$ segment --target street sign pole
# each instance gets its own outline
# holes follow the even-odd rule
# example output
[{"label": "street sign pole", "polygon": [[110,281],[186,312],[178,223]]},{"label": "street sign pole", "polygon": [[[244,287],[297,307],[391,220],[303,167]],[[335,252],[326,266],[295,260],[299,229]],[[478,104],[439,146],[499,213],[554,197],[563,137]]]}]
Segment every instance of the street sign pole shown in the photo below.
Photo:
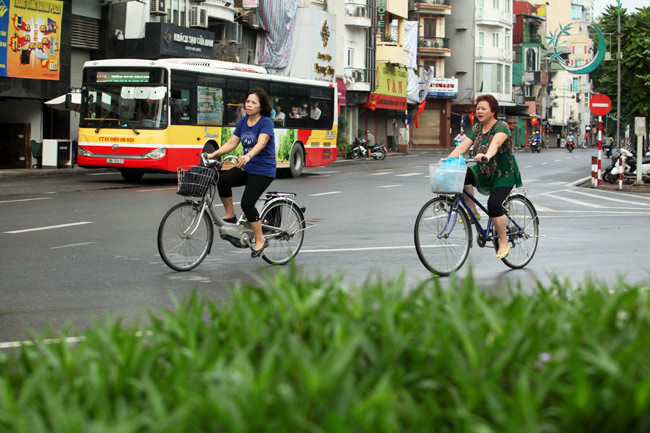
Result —
[{"label": "street sign pole", "polygon": [[597,178],[597,185],[600,186],[601,184],[602,174],[601,170],[602,152],[602,116],[598,116],[598,155]]}]

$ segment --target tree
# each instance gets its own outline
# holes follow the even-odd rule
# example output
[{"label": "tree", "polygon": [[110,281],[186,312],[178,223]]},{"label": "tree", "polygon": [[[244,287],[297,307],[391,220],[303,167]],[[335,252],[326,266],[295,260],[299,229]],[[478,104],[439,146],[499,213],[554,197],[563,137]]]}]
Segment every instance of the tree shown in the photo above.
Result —
[{"label": "tree", "polygon": [[[629,15],[627,9],[621,8],[621,50],[622,54],[621,69],[621,112],[614,115],[620,114],[621,124],[633,124],[635,117],[650,117],[650,7],[636,8],[636,12]],[[618,8],[611,4],[596,24],[602,32],[612,34],[611,43],[608,49],[612,54],[613,61],[604,61],[591,75],[594,85],[594,91],[610,96],[614,110],[617,105],[617,64],[616,60],[617,44],[617,18]]]}]

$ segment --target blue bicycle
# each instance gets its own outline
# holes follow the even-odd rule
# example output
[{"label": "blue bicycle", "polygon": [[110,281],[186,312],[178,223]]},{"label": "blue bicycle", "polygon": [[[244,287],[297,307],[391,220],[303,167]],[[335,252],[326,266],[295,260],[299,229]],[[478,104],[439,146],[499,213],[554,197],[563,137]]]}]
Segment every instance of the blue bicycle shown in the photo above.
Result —
[{"label": "blue bicycle", "polygon": [[[490,243],[497,251],[498,247],[498,235],[489,217],[485,229],[469,207],[462,193],[443,193],[428,201],[421,209],[416,219],[414,233],[416,250],[419,258],[425,267],[437,275],[445,276],[457,270],[465,263],[473,242],[473,232],[469,221],[476,227],[477,244],[480,248]],[[507,257],[500,259],[510,268],[522,268],[531,261],[537,248],[539,233],[539,218],[533,205],[525,195],[527,190],[520,188],[512,191],[503,204],[504,213],[507,219],[507,235],[511,250]],[[474,196],[468,196],[480,209],[487,214],[487,210]]]}]

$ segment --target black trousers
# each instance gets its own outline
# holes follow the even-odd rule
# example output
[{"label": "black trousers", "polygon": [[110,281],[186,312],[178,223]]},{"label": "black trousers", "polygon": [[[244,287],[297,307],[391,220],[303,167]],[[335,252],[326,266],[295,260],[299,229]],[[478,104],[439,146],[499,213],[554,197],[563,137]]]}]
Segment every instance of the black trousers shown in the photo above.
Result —
[{"label": "black trousers", "polygon": [[[502,207],[503,203],[508,196],[513,187],[497,187],[490,192],[487,205],[488,215],[492,218],[498,217],[503,215],[503,211]],[[468,168],[464,184],[476,187],[476,182],[472,170]]]},{"label": "black trousers", "polygon": [[255,206],[257,201],[273,180],[273,178],[261,175],[247,173],[240,168],[235,167],[231,169],[220,173],[219,180],[217,184],[219,196],[227,198],[232,197],[232,187],[245,186],[241,201],[241,208],[249,222],[255,222],[259,220],[259,214]]}]

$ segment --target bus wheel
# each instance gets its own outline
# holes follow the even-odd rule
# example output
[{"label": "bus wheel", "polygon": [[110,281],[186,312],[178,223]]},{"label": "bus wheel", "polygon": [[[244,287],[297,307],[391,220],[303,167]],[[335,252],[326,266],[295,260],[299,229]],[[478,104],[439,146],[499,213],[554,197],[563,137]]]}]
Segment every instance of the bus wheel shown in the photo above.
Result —
[{"label": "bus wheel", "polygon": [[295,178],[301,176],[304,167],[305,161],[305,156],[303,148],[300,144],[294,144],[291,152],[290,159],[290,166],[289,168],[291,176]]},{"label": "bus wheel", "polygon": [[136,169],[132,169],[122,168],[124,169],[120,169],[121,174],[124,179],[125,180],[129,182],[137,182],[141,180],[144,174],[145,173],[141,170]]},{"label": "bus wheel", "polygon": [[213,141],[208,141],[204,146],[202,150],[202,153],[210,153],[214,152],[218,148],[215,142]]}]

